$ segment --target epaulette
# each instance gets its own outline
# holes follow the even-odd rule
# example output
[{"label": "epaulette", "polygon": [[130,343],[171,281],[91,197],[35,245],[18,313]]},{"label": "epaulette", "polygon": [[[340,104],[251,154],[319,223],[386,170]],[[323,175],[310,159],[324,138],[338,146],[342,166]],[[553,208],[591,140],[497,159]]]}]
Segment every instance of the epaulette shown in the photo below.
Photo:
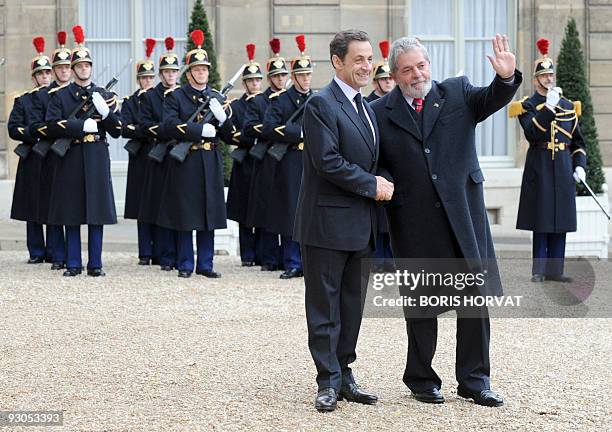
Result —
[{"label": "epaulette", "polygon": [[26,94],[28,94],[30,90],[26,90],[26,91],[21,92],[15,95],[14,98],[15,100]]},{"label": "epaulette", "polygon": [[527,112],[524,107],[523,104],[528,98],[528,96],[524,96],[521,100],[511,102],[508,109],[508,116],[511,118],[517,117],[526,113]]},{"label": "epaulette", "polygon": [[42,88],[44,87],[42,86],[38,86],[40,87],[36,87],[27,92],[28,94],[32,94],[38,91]]},{"label": "epaulette", "polygon": [[140,89],[137,96],[140,96],[148,91],[150,89],[146,88],[148,89]]},{"label": "epaulette", "polygon": [[257,92],[247,96],[245,99],[247,101],[248,101],[258,95],[262,93],[260,90],[259,92]]},{"label": "epaulette", "polygon": [[280,91],[273,93],[269,95],[269,99],[273,99],[273,98],[277,97],[283,93],[286,92],[286,89],[281,89]]},{"label": "epaulette", "polygon": [[124,96],[123,99],[123,101],[125,101],[129,100],[130,96],[128,95],[129,96]]},{"label": "epaulette", "polygon": [[53,93],[69,85],[69,83],[59,86],[54,88],[48,91],[48,95],[49,94]]},{"label": "epaulette", "polygon": [[165,96],[175,90],[181,87],[177,86],[176,87],[167,89],[164,92],[164,96]]},{"label": "epaulette", "polygon": [[582,114],[582,105],[581,101],[573,101],[574,109],[577,116],[580,117]]}]

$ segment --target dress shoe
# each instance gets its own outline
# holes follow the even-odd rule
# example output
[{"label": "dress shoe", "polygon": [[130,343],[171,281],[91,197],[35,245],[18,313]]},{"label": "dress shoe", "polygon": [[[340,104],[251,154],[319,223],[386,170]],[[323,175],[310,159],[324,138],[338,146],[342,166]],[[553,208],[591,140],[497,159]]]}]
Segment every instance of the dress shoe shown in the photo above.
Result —
[{"label": "dress shoe", "polygon": [[33,257],[35,258],[31,258],[26,262],[29,264],[39,264],[44,262],[45,261],[44,257]]},{"label": "dress shoe", "polygon": [[73,277],[81,274],[81,269],[77,268],[68,268],[64,271],[63,276],[68,277]]},{"label": "dress shoe", "polygon": [[212,270],[196,270],[196,274],[204,276],[210,278],[221,278],[222,275],[219,273]]},{"label": "dress shoe", "polygon": [[446,402],[442,394],[438,388],[432,386],[432,388],[422,391],[417,392],[413,391],[412,392],[415,399],[421,402],[435,404],[440,404]]},{"label": "dress shoe", "polygon": [[179,270],[178,275],[179,278],[187,278],[191,277],[192,272],[185,270]]},{"label": "dress shoe", "polygon": [[65,264],[62,262],[54,262],[51,267],[51,270],[60,270],[65,268]]},{"label": "dress shoe", "polygon": [[255,265],[256,264],[252,261],[242,261],[242,267],[251,267]]},{"label": "dress shoe", "polygon": [[150,258],[139,258],[138,265],[149,265],[150,263]]},{"label": "dress shoe", "polygon": [[378,397],[361,389],[359,385],[355,383],[351,383],[349,384],[343,384],[340,389],[338,393],[337,399],[340,400],[346,399],[347,401],[370,405],[374,404],[378,401]]},{"label": "dress shoe", "polygon": [[276,271],[277,269],[277,267],[273,265],[264,264],[262,265],[261,266],[261,271]]},{"label": "dress shoe", "polygon": [[151,264],[154,265],[159,265],[160,263],[159,258],[154,257],[152,258],[151,259]]},{"label": "dress shoe", "polygon": [[316,397],[315,402],[315,407],[317,411],[322,412],[329,412],[334,411],[337,407],[337,395],[335,389],[331,388],[326,388],[319,391]]},{"label": "dress shoe", "polygon": [[174,270],[174,267],[172,266],[167,265],[163,265],[159,268],[163,271],[170,271]]},{"label": "dress shoe", "polygon": [[542,274],[534,274],[531,279],[532,282],[542,282],[545,280],[545,276]]},{"label": "dress shoe", "polygon": [[104,271],[100,268],[88,268],[87,270],[87,274],[88,276],[97,277],[102,277],[106,275]]},{"label": "dress shoe", "polygon": [[289,269],[284,272],[280,275],[280,279],[288,279],[300,277],[303,277],[303,271],[299,269]]},{"label": "dress shoe", "polygon": [[472,391],[458,387],[457,394],[461,397],[469,399],[473,399],[475,404],[491,407],[498,407],[503,405],[503,398],[493,391],[489,389],[484,390],[480,391]]},{"label": "dress shoe", "polygon": [[569,283],[573,282],[573,278],[563,275],[547,275],[546,278],[547,281],[552,281],[565,283]]}]

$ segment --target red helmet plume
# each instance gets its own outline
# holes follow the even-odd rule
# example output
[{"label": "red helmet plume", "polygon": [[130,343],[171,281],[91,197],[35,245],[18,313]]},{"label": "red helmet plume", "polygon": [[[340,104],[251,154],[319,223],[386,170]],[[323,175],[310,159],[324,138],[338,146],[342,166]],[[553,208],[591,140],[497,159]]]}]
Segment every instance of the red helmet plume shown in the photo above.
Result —
[{"label": "red helmet plume", "polygon": [[543,56],[545,56],[548,54],[549,50],[550,43],[548,39],[542,38],[543,39],[539,39],[536,43],[536,45],[538,49]]},{"label": "red helmet plume", "polygon": [[190,35],[192,40],[196,46],[197,47],[201,48],[204,43],[204,33],[201,29],[197,29],[193,31],[192,31]]},{"label": "red helmet plume", "polygon": [[167,37],[166,37],[164,41],[167,51],[171,51],[174,49],[175,43],[174,38],[173,38],[169,36]]},{"label": "red helmet plume", "polygon": [[66,42],[67,36],[66,32],[64,31],[59,31],[57,34],[57,39],[58,43],[60,46],[64,46]]},{"label": "red helmet plume", "polygon": [[44,37],[40,36],[38,36],[33,39],[33,44],[35,48],[37,53],[41,54],[44,53],[45,45],[45,41]]},{"label": "red helmet plume", "polygon": [[280,52],[280,40],[277,38],[273,38],[273,39],[269,41],[269,44],[273,53],[275,54],[279,54]]},{"label": "red helmet plume", "polygon": [[295,39],[297,43],[298,48],[301,53],[304,53],[306,49],[306,46],[305,37],[303,34],[295,36]]},{"label": "red helmet plume", "polygon": [[84,30],[80,25],[76,25],[72,27],[72,30],[76,44],[80,45],[84,43],[85,38],[84,34]]},{"label": "red helmet plume", "polygon": [[388,59],[389,53],[389,42],[388,40],[384,40],[379,42],[379,46],[382,56],[384,59]]},{"label": "red helmet plume", "polygon": [[246,45],[246,49],[249,61],[254,61],[256,45],[251,43]]},{"label": "red helmet plume", "polygon": [[150,58],[156,44],[156,40],[152,38],[146,38],[145,43],[146,49],[145,54],[146,58]]}]

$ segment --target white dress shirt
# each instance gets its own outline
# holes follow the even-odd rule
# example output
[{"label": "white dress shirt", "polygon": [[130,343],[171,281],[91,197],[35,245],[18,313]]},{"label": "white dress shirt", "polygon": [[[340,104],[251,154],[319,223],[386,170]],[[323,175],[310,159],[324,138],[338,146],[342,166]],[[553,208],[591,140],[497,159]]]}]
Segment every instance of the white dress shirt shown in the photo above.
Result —
[{"label": "white dress shirt", "polygon": [[[333,80],[337,83],[344,94],[351,103],[351,104],[358,114],[358,109],[356,103],[354,99],[357,94],[362,92],[356,90],[347,84],[335,75]],[[374,138],[375,143],[376,141],[376,135],[374,127],[371,119],[364,105],[363,109],[371,129],[372,135]],[[363,94],[362,96],[362,107],[363,105]]]}]

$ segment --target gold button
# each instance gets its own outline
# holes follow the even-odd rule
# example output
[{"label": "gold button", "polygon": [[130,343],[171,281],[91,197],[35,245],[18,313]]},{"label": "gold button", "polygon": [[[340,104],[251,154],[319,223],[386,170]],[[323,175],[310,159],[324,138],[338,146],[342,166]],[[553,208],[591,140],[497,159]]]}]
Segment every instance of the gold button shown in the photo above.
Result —
[{"label": "gold button", "polygon": [[304,143],[302,142],[301,141],[298,145],[298,149],[301,150],[303,150],[304,146]]},{"label": "gold button", "polygon": [[203,146],[204,150],[208,151],[211,150],[211,144],[209,142],[205,142]]}]

